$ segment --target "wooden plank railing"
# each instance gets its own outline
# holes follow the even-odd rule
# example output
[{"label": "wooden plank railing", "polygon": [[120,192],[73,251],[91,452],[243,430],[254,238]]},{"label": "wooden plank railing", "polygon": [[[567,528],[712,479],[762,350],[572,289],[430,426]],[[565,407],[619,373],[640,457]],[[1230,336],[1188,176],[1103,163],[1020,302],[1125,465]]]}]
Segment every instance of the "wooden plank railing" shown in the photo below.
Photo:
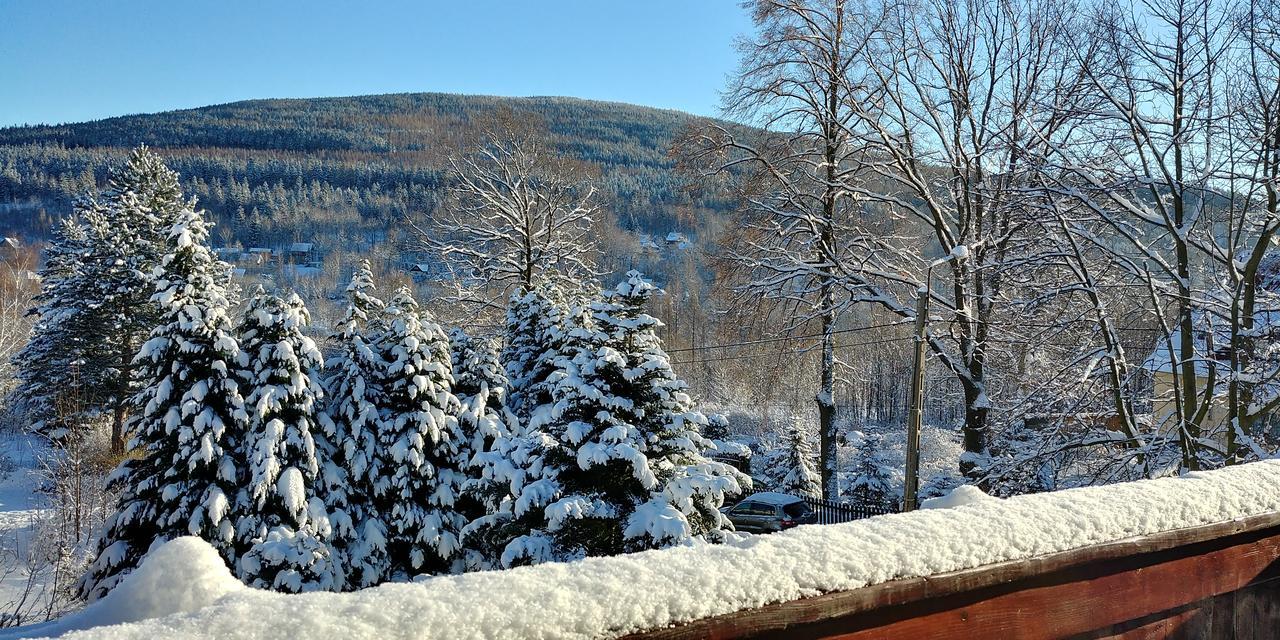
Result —
[{"label": "wooden plank railing", "polygon": [[1280,514],[1269,514],[1229,522],[1195,527],[1092,546],[1026,560],[997,564],[946,574],[907,579],[734,613],[631,636],[648,640],[757,638],[930,639],[934,640],[989,638],[1034,640],[1068,638],[1140,638],[1219,639],[1280,638]]}]

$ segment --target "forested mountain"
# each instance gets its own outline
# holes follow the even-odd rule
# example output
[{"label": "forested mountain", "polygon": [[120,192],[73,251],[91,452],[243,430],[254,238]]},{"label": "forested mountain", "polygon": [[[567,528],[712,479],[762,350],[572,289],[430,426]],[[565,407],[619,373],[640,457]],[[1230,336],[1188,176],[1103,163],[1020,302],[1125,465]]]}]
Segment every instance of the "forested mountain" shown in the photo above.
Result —
[{"label": "forested mountain", "polygon": [[129,148],[142,143],[157,149],[169,165],[181,174],[186,192],[195,195],[221,222],[218,238],[249,243],[282,242],[333,231],[377,233],[410,212],[429,214],[437,205],[447,174],[447,158],[462,153],[477,140],[479,123],[501,110],[535,123],[547,140],[569,156],[599,167],[603,202],[623,228],[660,232],[687,227],[705,211],[726,211],[730,202],[710,196],[686,196],[668,153],[674,138],[697,118],[680,112],[613,103],[550,97],[516,98],[420,93],[337,98],[256,100],[154,114],[125,116],[77,124],[0,128],[0,203],[36,201],[41,207],[0,212],[0,227],[41,235],[52,216],[33,213],[44,207],[51,215],[68,208],[69,200],[92,190],[110,166],[120,166]]}]

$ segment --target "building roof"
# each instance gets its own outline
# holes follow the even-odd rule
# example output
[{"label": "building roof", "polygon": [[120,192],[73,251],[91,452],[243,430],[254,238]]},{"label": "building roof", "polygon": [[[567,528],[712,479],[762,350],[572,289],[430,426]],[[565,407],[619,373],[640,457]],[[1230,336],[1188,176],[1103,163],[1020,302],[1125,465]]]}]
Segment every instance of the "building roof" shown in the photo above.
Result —
[{"label": "building roof", "polygon": [[314,244],[309,242],[295,242],[290,245],[289,251],[293,253],[308,253],[312,251],[314,247]]},{"label": "building roof", "polygon": [[[1195,365],[1197,376],[1207,376],[1210,369],[1229,368],[1231,337],[1229,322],[1221,319],[1210,321],[1207,314],[1203,312],[1195,312],[1192,317],[1196,328],[1194,341],[1197,356]],[[1181,330],[1176,328],[1171,333],[1168,341],[1158,337],[1155,349],[1143,362],[1141,368],[1154,373],[1173,373],[1174,363],[1178,360],[1170,354],[1169,345],[1174,345],[1175,351],[1181,339]],[[1267,309],[1255,312],[1255,326],[1272,325],[1280,325],[1280,310]]]}]

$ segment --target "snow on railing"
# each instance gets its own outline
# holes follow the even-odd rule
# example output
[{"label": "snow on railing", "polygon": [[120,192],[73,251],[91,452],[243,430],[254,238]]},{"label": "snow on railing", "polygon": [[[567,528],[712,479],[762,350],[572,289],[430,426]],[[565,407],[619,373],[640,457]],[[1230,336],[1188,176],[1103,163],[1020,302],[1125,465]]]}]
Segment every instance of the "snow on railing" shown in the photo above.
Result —
[{"label": "snow on railing", "polygon": [[49,635],[142,618],[128,625],[95,628],[73,636],[78,638],[237,637],[450,638],[597,638],[618,636],[905,579],[946,574],[1002,563],[1004,567],[1035,566],[1040,558],[1087,547],[1107,546],[1182,529],[1268,517],[1280,512],[1280,461],[1266,461],[1184,476],[1000,499],[961,501],[960,506],[876,517],[838,525],[804,526],[779,534],[742,537],[724,545],[704,545],[516,569],[434,578],[411,584],[391,584],[348,594],[280,595],[234,584],[210,547],[187,537],[161,547],[117,591],[83,611],[52,623],[10,631],[21,637]]}]

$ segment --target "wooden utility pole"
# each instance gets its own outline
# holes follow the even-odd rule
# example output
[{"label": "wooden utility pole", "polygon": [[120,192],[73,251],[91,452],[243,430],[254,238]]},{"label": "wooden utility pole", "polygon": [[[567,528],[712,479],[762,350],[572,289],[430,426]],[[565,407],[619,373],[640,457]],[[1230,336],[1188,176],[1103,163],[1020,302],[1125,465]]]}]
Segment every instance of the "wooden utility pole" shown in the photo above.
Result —
[{"label": "wooden utility pole", "polygon": [[922,423],[923,407],[923,390],[925,378],[926,335],[929,297],[929,289],[927,285],[917,289],[917,303],[915,323],[914,361],[911,392],[911,401],[907,429],[905,484],[903,507],[904,512],[916,510],[919,482],[920,431]]}]

